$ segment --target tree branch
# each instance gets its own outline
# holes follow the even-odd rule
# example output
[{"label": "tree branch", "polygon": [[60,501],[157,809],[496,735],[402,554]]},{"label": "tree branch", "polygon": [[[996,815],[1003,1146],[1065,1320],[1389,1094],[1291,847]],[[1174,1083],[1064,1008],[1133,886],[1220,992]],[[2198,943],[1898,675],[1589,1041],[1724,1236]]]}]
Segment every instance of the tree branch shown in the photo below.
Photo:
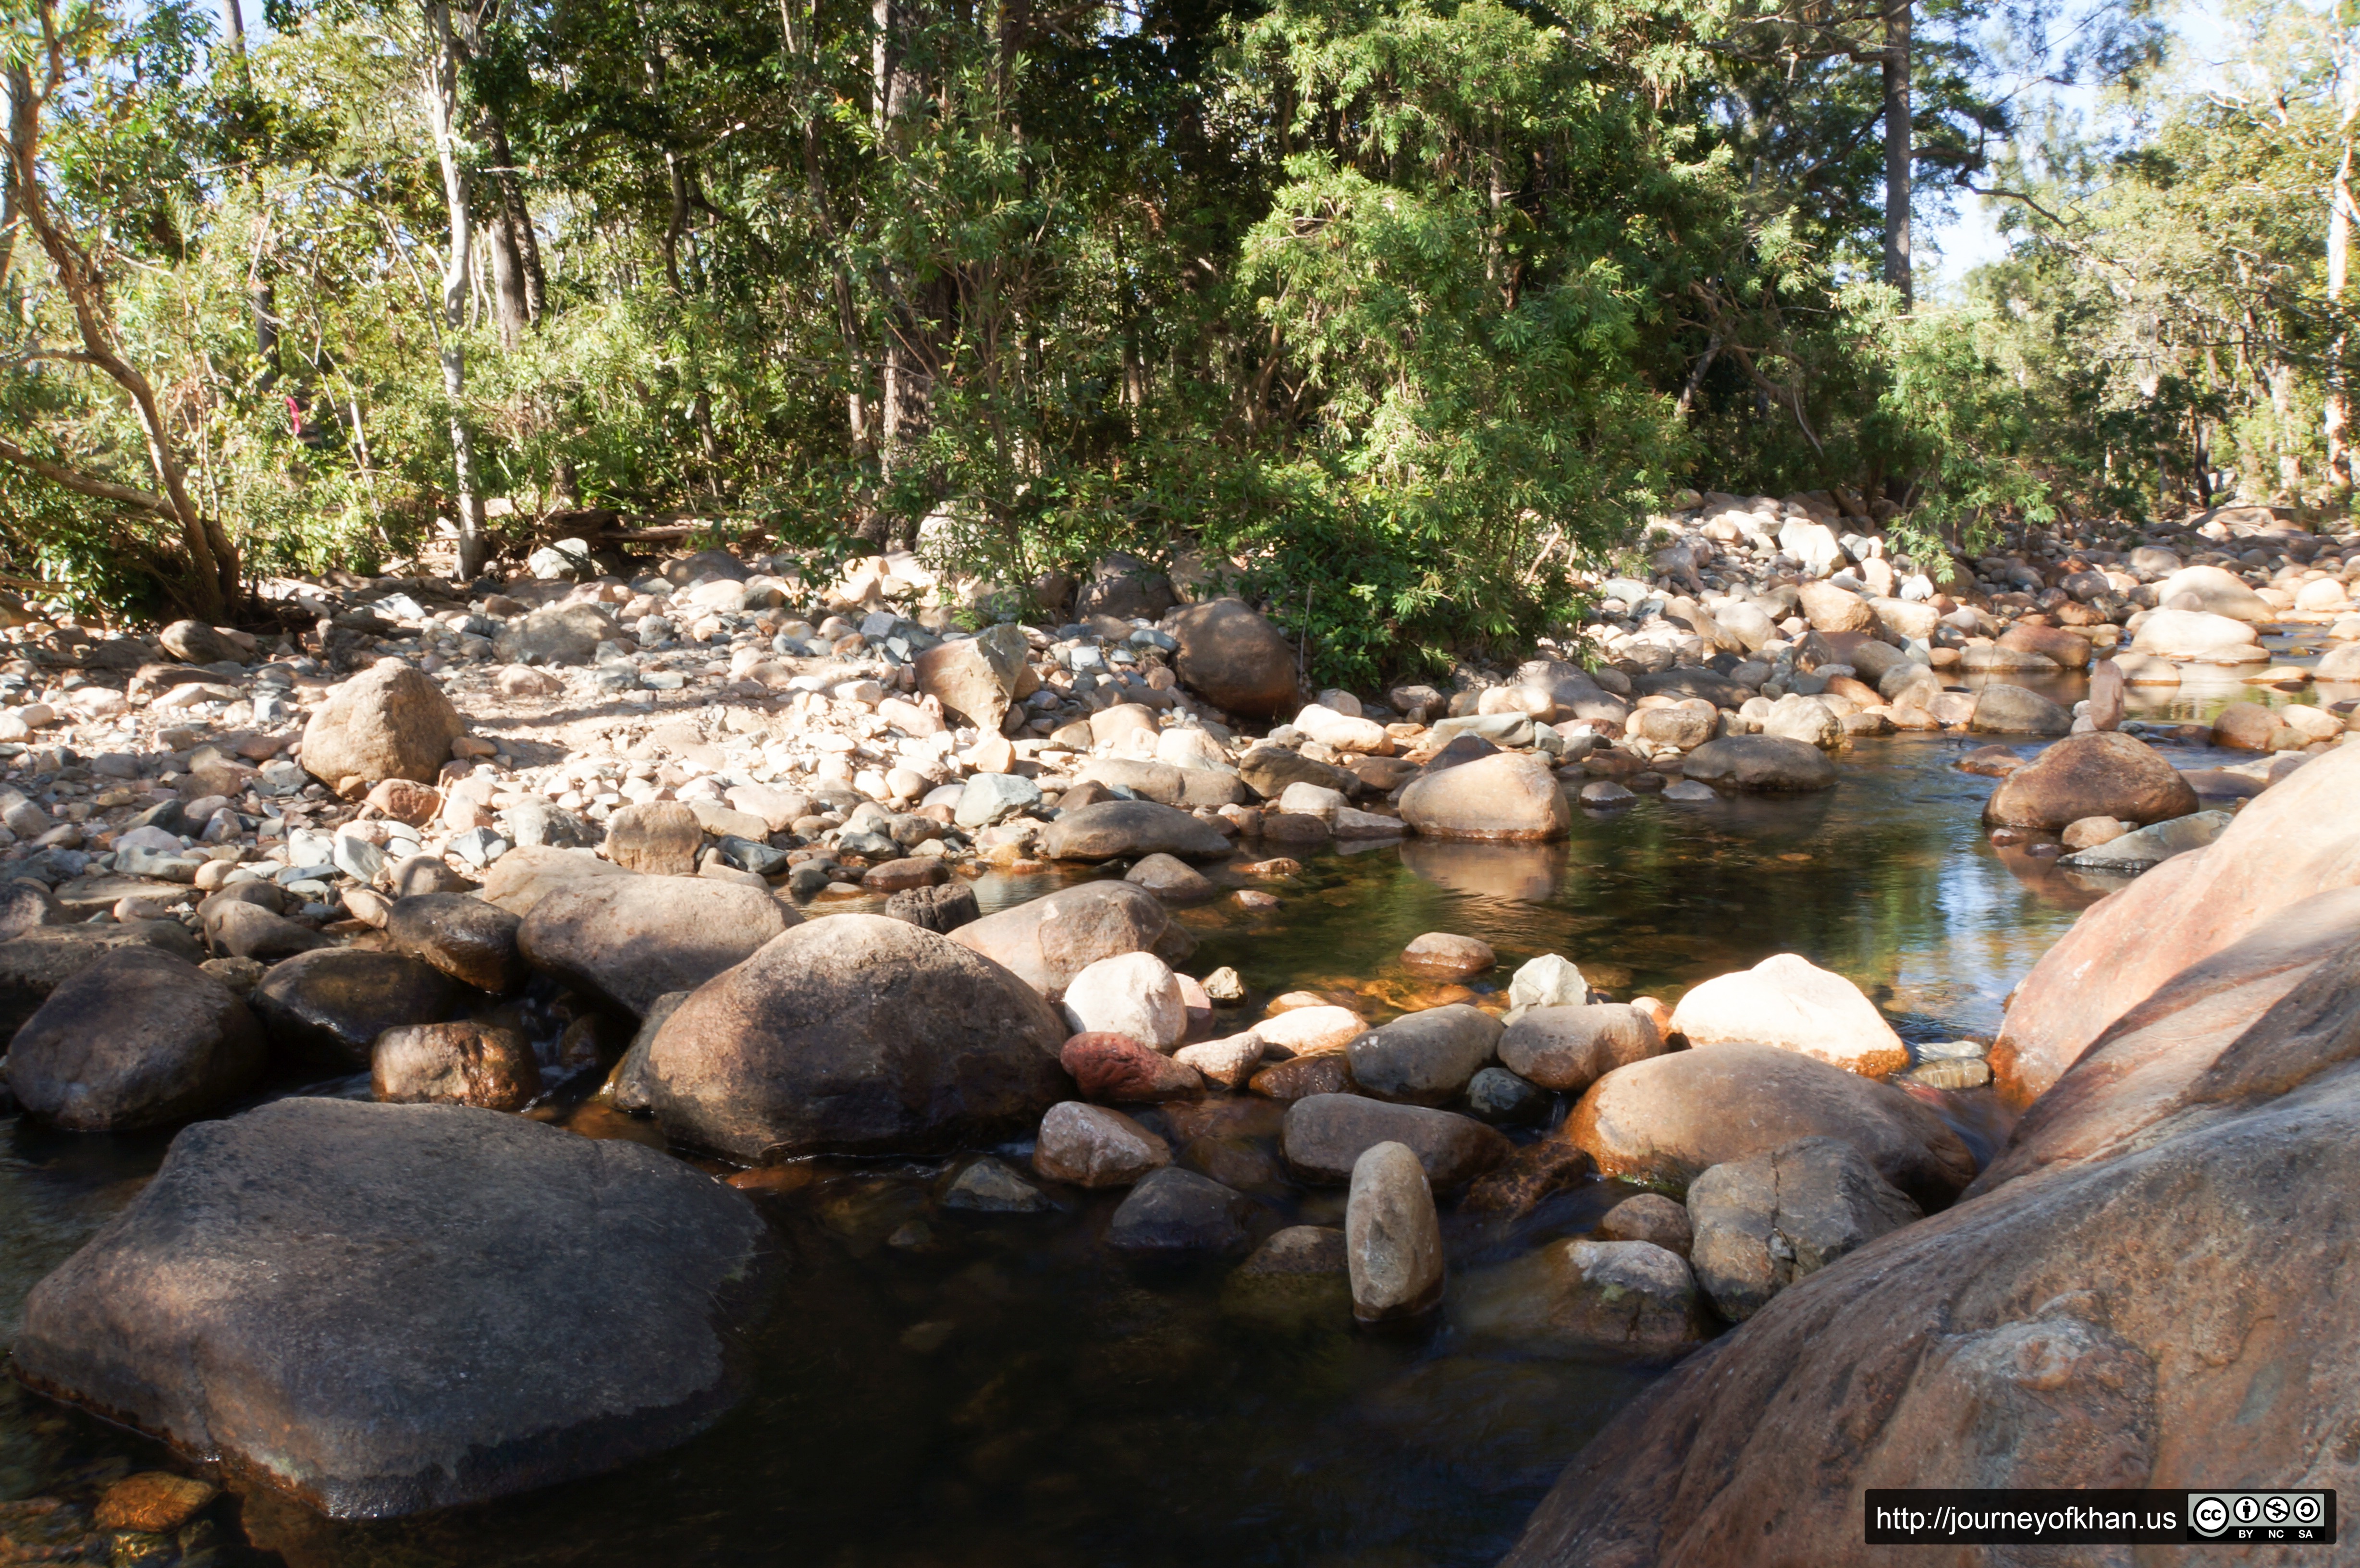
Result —
[{"label": "tree branch", "polygon": [[0,438],[0,461],[10,463],[62,487],[98,499],[107,500],[139,508],[177,523],[180,517],[169,500],[151,493],[104,480],[43,459]]}]

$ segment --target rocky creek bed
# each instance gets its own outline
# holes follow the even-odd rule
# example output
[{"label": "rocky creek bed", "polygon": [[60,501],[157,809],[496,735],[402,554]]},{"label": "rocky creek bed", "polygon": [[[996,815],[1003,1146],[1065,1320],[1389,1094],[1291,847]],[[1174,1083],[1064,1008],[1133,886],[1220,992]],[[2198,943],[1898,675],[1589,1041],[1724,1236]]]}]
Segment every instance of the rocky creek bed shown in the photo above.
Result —
[{"label": "rocky creek bed", "polygon": [[[739,1178],[777,1237],[787,1279],[777,1311],[746,1340],[751,1391],[703,1436],[604,1476],[402,1521],[333,1523],[269,1487],[246,1486],[207,1514],[224,1562],[273,1552],[296,1563],[743,1561],[785,1550],[809,1562],[1455,1563],[1495,1562],[1568,1458],[1662,1370],[1644,1360],[1537,1356],[1483,1343],[1448,1312],[1414,1326],[1356,1330],[1341,1280],[1257,1300],[1229,1279],[1238,1258],[1142,1267],[1111,1255],[1101,1239],[1123,1194],[1047,1184],[1046,1214],[982,1214],[945,1200],[972,1155],[942,1160],[814,1161]],[[1306,855],[1279,909],[1257,914],[1210,902],[1177,913],[1200,943],[1188,969],[1235,968],[1250,988],[1244,1016],[1282,993],[1310,988],[1355,1003],[1371,1022],[1437,999],[1446,984],[1404,969],[1401,950],[1422,931],[1452,931],[1492,944],[1502,963],[1470,986],[1491,1001],[1521,961],[1560,953],[1611,995],[1667,994],[1792,949],[1858,981],[1915,1045],[1994,1032],[2005,992],[2103,886],[1988,842],[1975,817],[1990,781],[1956,768],[1966,742],[1907,736],[1858,743],[1837,789],[1806,797],[1584,813],[1559,844],[1402,843]],[[8,1215],[0,1303],[13,1334],[26,1291],[129,1201],[162,1159],[168,1134],[79,1136],[10,1118],[0,1199]],[[1188,1104],[1128,1109],[1195,1167],[1210,1167],[1251,1199],[1251,1232],[1344,1222],[1344,1190],[1290,1180],[1279,1151],[1280,1104],[1238,1095],[1218,1127]],[[0,1408],[0,1488],[16,1498],[90,1498],[123,1475],[186,1460],[11,1385]],[[1585,1176],[1513,1219],[1446,1211],[1452,1277],[1479,1277],[1558,1237],[1582,1237],[1636,1187]],[[1987,1159],[2011,1119],[1989,1090],[1920,1093]],[[1076,873],[1043,871],[974,883],[986,914],[1072,884]],[[662,1139],[578,1094],[542,1112],[590,1133]],[[72,1538],[47,1513],[5,1524],[14,1539]],[[312,1091],[366,1098],[366,1075],[320,1080]],[[1511,1135],[1531,1146],[1571,1097]],[[1022,1171],[1026,1142],[998,1150]]]}]

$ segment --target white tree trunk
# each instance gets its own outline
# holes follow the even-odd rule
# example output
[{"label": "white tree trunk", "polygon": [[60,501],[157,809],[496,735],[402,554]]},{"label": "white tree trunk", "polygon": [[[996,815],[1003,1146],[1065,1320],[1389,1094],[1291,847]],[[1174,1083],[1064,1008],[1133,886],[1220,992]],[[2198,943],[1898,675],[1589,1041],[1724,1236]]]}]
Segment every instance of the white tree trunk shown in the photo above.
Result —
[{"label": "white tree trunk", "polygon": [[488,557],[485,514],[464,402],[466,366],[464,337],[472,270],[472,220],[466,149],[462,146],[459,118],[459,49],[446,0],[429,0],[426,8],[432,54],[427,74],[427,107],[445,190],[449,228],[446,265],[442,277],[441,361],[453,457],[453,487],[458,513],[460,580],[471,580],[481,572]]}]

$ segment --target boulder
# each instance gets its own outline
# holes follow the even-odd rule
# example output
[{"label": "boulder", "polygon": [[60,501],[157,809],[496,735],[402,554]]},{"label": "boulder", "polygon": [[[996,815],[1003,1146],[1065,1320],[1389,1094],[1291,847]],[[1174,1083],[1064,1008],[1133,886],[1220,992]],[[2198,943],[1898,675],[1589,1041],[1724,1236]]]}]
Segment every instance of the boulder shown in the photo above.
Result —
[{"label": "boulder", "polygon": [[1259,1326],[1295,1332],[1341,1323],[1353,1307],[1344,1231],[1334,1227],[1294,1225],[1271,1235],[1225,1281],[1221,1300],[1223,1313]]},{"label": "boulder", "polygon": [[1282,1151],[1290,1168],[1304,1181],[1330,1183],[1347,1182],[1360,1156],[1375,1144],[1390,1141],[1404,1144],[1415,1153],[1430,1182],[1437,1189],[1456,1189],[1503,1160],[1512,1146],[1502,1133],[1472,1118],[1439,1109],[1391,1104],[1355,1094],[1322,1092],[1294,1101],[1282,1126]]},{"label": "boulder", "polygon": [[615,623],[598,606],[580,601],[536,608],[503,628],[494,638],[495,655],[511,665],[531,659],[549,665],[578,665],[589,663],[599,643],[620,636]]},{"label": "boulder", "polygon": [[2183,595],[2193,596],[2203,613],[2246,623],[2270,622],[2278,618],[2277,611],[2240,578],[2215,565],[2198,564],[2181,568],[2156,585],[2156,604],[2169,606]]},{"label": "boulder", "polygon": [[207,956],[187,929],[175,920],[136,920],[108,925],[70,924],[34,926],[0,944],[0,1030],[13,1037],[60,984],[115,950],[154,947],[195,965]]},{"label": "boulder", "polygon": [[432,678],[398,659],[387,659],[336,687],[306,724],[299,756],[303,768],[333,789],[345,779],[357,777],[371,784],[390,777],[432,784],[451,757],[451,745],[464,733],[464,722]]},{"label": "boulder", "polygon": [[[1785,1290],[1756,1316],[1627,1406],[1568,1468],[1505,1562],[1513,1568],[1569,1568],[1574,1563],[1752,1562],[1766,1537],[1793,1563],[1863,1563],[1861,1496],[1867,1487],[2206,1487],[2232,1475],[2341,1489],[2352,1482],[2353,1459],[2318,1441],[2360,1421],[2360,1405],[2344,1371],[2360,1353],[2360,1308],[2344,1287],[2360,1182],[2360,1070],[2350,1055],[2360,984],[2351,962],[2357,927],[2345,922],[2335,957],[2271,1005],[2250,994],[2203,1029],[2157,1021],[2153,1049],[2117,1063],[2094,1050],[2070,1068],[2017,1128],[2012,1148],[2065,1130],[2036,1123],[2052,1104],[2111,1129],[1927,1221],[1904,1227]],[[2182,890],[2172,922],[2217,931],[2214,911]],[[2190,938],[2149,924],[2155,945],[2185,952]],[[2292,942],[2298,910],[2288,905],[2270,939]]]},{"label": "boulder", "polygon": [[1060,1062],[1085,1099],[1120,1104],[1145,1104],[1197,1097],[1205,1093],[1205,1078],[1196,1068],[1122,1033],[1086,1032],[1073,1035],[1061,1049]]},{"label": "boulder", "polygon": [[1719,789],[1754,792],[1802,792],[1830,789],[1837,781],[1836,767],[1817,746],[1802,742],[1764,735],[1729,735],[1699,746],[1682,761],[1684,777]]},{"label": "boulder", "polygon": [[1401,794],[1400,806],[1404,821],[1418,834],[1439,839],[1501,841],[1547,841],[1564,837],[1570,832],[1572,810],[1543,757],[1528,753],[1500,753],[1437,773],[1430,772],[1411,782]]},{"label": "boulder", "polygon": [[1008,709],[1038,689],[1039,682],[1030,662],[1030,649],[1022,626],[1001,623],[973,637],[946,641],[918,655],[912,665],[919,691],[938,699],[944,709],[989,735],[999,732]]},{"label": "boulder", "polygon": [[2072,713],[2033,691],[2008,684],[1991,684],[1977,691],[1969,728],[1978,734],[2065,735],[2072,729]]},{"label": "boulder", "polygon": [[1616,1070],[1592,1084],[1557,1135],[1590,1155],[1601,1173],[1680,1192],[1710,1166],[1767,1151],[1801,1137],[1841,1138],[1860,1150],[1885,1179],[1928,1210],[1946,1206],[1974,1175],[1974,1159],[1966,1146],[1932,1109],[1899,1088],[1775,1046],[1742,1042],[1668,1053]]},{"label": "boulder", "polygon": [[1230,842],[1217,827],[1181,810],[1150,801],[1116,799],[1099,801],[1062,812],[1041,835],[1041,850],[1048,858],[1093,862],[1164,853],[1187,860],[1217,860],[1228,857]]},{"label": "boulder", "polygon": [[738,1346],[766,1298],[776,1246],[747,1199],[690,1166],[628,1140],[598,1140],[475,1108],[292,1098],[182,1132],[153,1180],[91,1242],[32,1290],[15,1346],[15,1372],[31,1387],[271,1482],[336,1519],[378,1519],[469,1504],[602,1471],[682,1443],[714,1421],[748,1386]]},{"label": "boulder", "polygon": [[373,1045],[371,1062],[372,1094],[377,1101],[400,1104],[429,1103],[466,1105],[497,1111],[520,1111],[539,1094],[541,1084],[539,1063],[529,1041],[516,1029],[468,1021],[388,1029]]},{"label": "boulder", "polygon": [[1404,949],[1402,955],[1404,965],[1415,973],[1435,977],[1455,979],[1489,971],[1497,962],[1492,947],[1479,939],[1443,932],[1427,932],[1415,939]]},{"label": "boulder", "polygon": [[1859,594],[1826,582],[1805,582],[1798,589],[1799,608],[1814,631],[1824,633],[1872,633],[1877,626],[1873,610]]},{"label": "boulder", "polygon": [[1154,1051],[1168,1052],[1179,1043],[1187,1029],[1187,1010],[1178,980],[1165,962],[1150,953],[1132,952],[1097,960],[1076,975],[1064,992],[1063,1007],[1067,1025],[1077,1034],[1102,1032],[1124,1036]]},{"label": "boulder", "polygon": [[157,635],[158,643],[174,659],[187,665],[209,665],[224,662],[241,663],[252,656],[251,650],[219,630],[201,621],[185,619],[166,625]]},{"label": "boulder", "polygon": [[1159,854],[1142,858],[1125,877],[1126,881],[1147,889],[1167,902],[1196,902],[1213,897],[1220,890],[1209,878],[1172,855]]},{"label": "boulder", "polygon": [[1907,1048],[1866,996],[1847,978],[1816,967],[1798,954],[1779,953],[1747,970],[1717,976],[1688,990],[1672,1014],[1671,1029],[1699,1048],[1743,1040],[1775,1046],[1869,1077],[1884,1077],[1908,1066]]},{"label": "boulder", "polygon": [[2175,659],[2200,659],[2250,655],[2256,661],[2267,658],[2258,646],[2258,635],[2251,624],[2212,613],[2169,609],[2153,611],[2142,619],[2131,641],[2132,651]]},{"label": "boulder", "polygon": [[[631,875],[625,868],[598,857],[593,850],[518,845],[504,855],[487,869],[479,896],[486,901],[521,918],[543,897],[552,891],[586,880]],[[413,891],[453,891],[461,889],[420,887]]]},{"label": "boulder", "polygon": [[2038,655],[2063,670],[2081,670],[2091,667],[2092,650],[2089,639],[2065,628],[2020,623],[2007,629],[1997,640],[1998,648]]},{"label": "boulder", "polygon": [[127,1131],[165,1125],[209,1112],[249,1088],[261,1074],[267,1054],[261,1029],[245,1003],[220,981],[182,958],[143,944],[106,951],[56,986],[14,1037],[1,1068],[18,1104],[34,1116],[70,1131]]},{"label": "boulder", "polygon": [[335,945],[315,929],[295,922],[256,902],[214,895],[199,907],[207,943],[217,955],[250,959],[268,964],[309,951]]},{"label": "boulder", "polygon": [[2360,747],[2344,746],[2315,758],[2247,804],[2211,847],[2174,856],[2087,909],[2018,985],[1992,1053],[1992,1069],[2004,1094],[2022,1105],[2049,1088],[2105,1029],[2177,974],[2247,935],[2274,911],[2323,891],[2360,885]]},{"label": "boulder", "polygon": [[1017,975],[1052,1002],[1060,999],[1074,978],[1092,964],[1120,953],[1154,951],[1164,945],[1174,929],[1162,905],[1153,895],[1125,882],[1096,881],[1070,887],[967,923],[949,933],[951,940]]},{"label": "boulder", "polygon": [[2160,822],[2135,831],[2118,833],[2079,845],[2074,844],[2070,828],[2066,836],[2067,848],[2076,851],[2060,858],[2058,865],[2072,869],[2133,875],[2144,872],[2176,855],[2204,847],[2216,841],[2234,819],[2226,811],[2206,811]]},{"label": "boulder", "polygon": [[697,854],[704,843],[704,827],[689,806],[676,801],[652,801],[622,807],[608,820],[604,848],[608,860],[622,869],[656,876],[685,877],[697,871]]},{"label": "boulder", "polygon": [[470,894],[428,893],[398,899],[388,908],[384,931],[396,951],[421,960],[461,983],[496,995],[519,989],[525,978],[525,964],[519,951],[519,917]]},{"label": "boulder", "polygon": [[1297,1057],[1344,1052],[1353,1040],[1368,1030],[1364,1020],[1349,1008],[1328,1005],[1291,1007],[1256,1023],[1252,1032],[1268,1047]]},{"label": "boulder", "polygon": [[1689,1186],[1686,1206],[1692,1231],[1689,1261],[1701,1287],[1722,1316],[1735,1323],[1750,1319],[1786,1287],[1878,1237],[1923,1217],[1920,1208],[1885,1181],[1849,1142],[1816,1136],[1707,1170]]},{"label": "boulder", "polygon": [[1246,1226],[1254,1206],[1242,1193],[1195,1172],[1166,1166],[1142,1178],[1117,1208],[1107,1231],[1107,1244],[1119,1251],[1143,1258],[1175,1258],[1233,1252],[1243,1248],[1250,1238]]},{"label": "boulder", "polygon": [[391,1028],[442,1021],[453,1007],[458,994],[447,976],[421,961],[397,953],[330,947],[300,954],[274,965],[248,996],[276,1051],[306,1063],[348,1071],[366,1069],[376,1038]]},{"label": "boulder", "polygon": [[2045,749],[2027,765],[2012,771],[1987,800],[1983,817],[1984,823],[2056,831],[2085,817],[2104,816],[2142,823],[2186,815],[2198,810],[2196,794],[2171,765],[2140,740],[2113,730],[2069,735]]},{"label": "boulder", "polygon": [[1524,1012],[1506,1029],[1499,1042],[1500,1059],[1508,1068],[1536,1085],[1548,1090],[1578,1094],[1614,1069],[1663,1053],[1667,1044],[1652,1018],[1625,1004],[1539,1006]]},{"label": "boulder", "polygon": [[515,931],[518,952],[533,967],[638,1018],[665,992],[691,990],[750,956],[783,931],[801,923],[801,917],[762,887],[702,877],[624,877],[594,879],[560,888],[537,901]]},{"label": "boulder", "polygon": [[1065,1101],[1052,1106],[1042,1119],[1032,1158],[1034,1170],[1044,1178],[1092,1188],[1130,1185],[1152,1171],[1170,1165],[1171,1152],[1164,1141],[1122,1113],[1076,1101]]},{"label": "boulder", "polygon": [[1136,558],[1116,550],[1094,562],[1089,577],[1077,587],[1074,614],[1084,620],[1098,615],[1121,620],[1142,619],[1155,621],[1172,609],[1175,601],[1169,577]]},{"label": "boulder", "polygon": [[27,877],[0,882],[0,942],[10,941],[35,928],[65,924],[71,919],[45,884]]},{"label": "boulder", "polygon": [[1218,708],[1242,715],[1263,717],[1280,714],[1296,705],[1296,655],[1271,623],[1236,598],[1222,598],[1189,607],[1177,617],[1172,632],[1178,644],[1175,670],[1181,681]]},{"label": "boulder", "polygon": [[1620,1202],[1601,1217],[1596,1228],[1601,1240],[1647,1241],[1685,1258],[1690,1254],[1694,1231],[1688,1210],[1683,1204],[1658,1193],[1644,1192]]},{"label": "boulder", "polygon": [[1710,1330],[1702,1301],[1687,1261],[1649,1241],[1552,1241],[1525,1257],[1469,1275],[1450,1303],[1450,1322],[1466,1337],[1538,1356],[1580,1357],[1616,1353],[1647,1360],[1683,1356],[1705,1339]]},{"label": "boulder", "polygon": [[1438,1105],[1457,1097],[1478,1071],[1492,1061],[1503,1029],[1500,1020],[1470,1005],[1456,1004],[1409,1013],[1351,1040],[1346,1049],[1354,1082],[1363,1093],[1381,1099],[1420,1105]]},{"label": "boulder", "polygon": [[846,913],[789,928],[743,962],[704,983],[675,1010],[650,1045],[644,1072],[650,1103],[667,1137],[754,1163],[818,1152],[924,1155],[1031,1126],[1039,1114],[1071,1093],[1056,1055],[1067,1033],[1046,1002],[1020,978],[946,937],[880,916]]},{"label": "boulder", "polygon": [[1801,743],[1823,750],[1840,747],[1844,738],[1844,725],[1833,710],[1815,697],[1790,692],[1775,700],[1761,722],[1761,736]]},{"label": "boulder", "polygon": [[1346,1253],[1355,1317],[1363,1322],[1377,1323],[1418,1316],[1440,1302],[1445,1280],[1445,1259],[1438,1218],[1431,1189],[1416,1154],[1400,1142],[1382,1142],[1362,1152],[1352,1169],[1346,1214]]}]

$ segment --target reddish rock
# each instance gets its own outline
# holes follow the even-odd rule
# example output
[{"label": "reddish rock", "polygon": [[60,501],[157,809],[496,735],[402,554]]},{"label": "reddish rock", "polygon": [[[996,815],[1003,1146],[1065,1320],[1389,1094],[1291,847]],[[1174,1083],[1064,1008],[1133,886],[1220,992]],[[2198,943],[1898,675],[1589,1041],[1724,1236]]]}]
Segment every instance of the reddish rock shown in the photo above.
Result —
[{"label": "reddish rock", "polygon": [[2058,831],[2082,818],[2107,815],[2142,824],[2190,814],[2201,808],[2195,792],[2165,759],[2141,741],[2115,731],[2072,735],[2048,747],[2027,765],[2011,772],[1988,799],[1983,819],[1986,824]]},{"label": "reddish rock", "polygon": [[159,1471],[137,1473],[110,1486],[99,1498],[93,1520],[101,1530],[165,1534],[178,1530],[217,1497],[221,1488],[204,1481]]},{"label": "reddish rock", "polygon": [[1348,1057],[1339,1052],[1285,1060],[1253,1074],[1248,1084],[1251,1093],[1273,1099],[1292,1102],[1316,1095],[1349,1093],[1351,1085]]},{"label": "reddish rock", "polygon": [[442,809],[443,801],[441,793],[432,787],[404,779],[389,778],[379,781],[369,792],[364,803],[384,816],[417,827],[422,827],[433,821]]},{"label": "reddish rock", "polygon": [[1120,1104],[1140,1104],[1198,1096],[1204,1093],[1204,1077],[1194,1068],[1165,1056],[1124,1035],[1098,1031],[1074,1035],[1064,1043],[1059,1058],[1086,1099]]},{"label": "reddish rock", "polygon": [[2091,659],[2091,645],[2088,639],[2064,628],[2019,623],[1996,639],[1999,648],[2045,656],[2065,670],[2080,670],[2088,666]]},{"label": "reddish rock", "polygon": [[872,892],[897,893],[940,884],[947,880],[947,867],[939,856],[919,856],[889,861],[869,868],[861,879],[863,887]]}]

